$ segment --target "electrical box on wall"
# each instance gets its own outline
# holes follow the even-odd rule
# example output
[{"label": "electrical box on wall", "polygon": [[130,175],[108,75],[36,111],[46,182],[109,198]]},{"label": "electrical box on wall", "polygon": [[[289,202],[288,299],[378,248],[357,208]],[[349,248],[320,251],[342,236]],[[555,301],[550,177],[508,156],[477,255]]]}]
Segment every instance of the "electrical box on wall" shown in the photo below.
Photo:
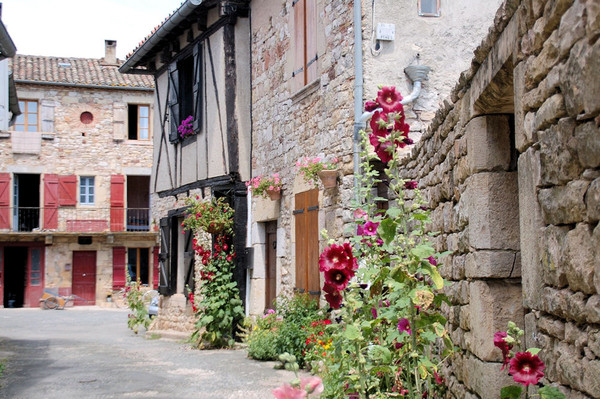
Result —
[{"label": "electrical box on wall", "polygon": [[393,41],[395,38],[395,24],[383,23],[378,23],[377,26],[376,35],[376,39],[378,40]]}]

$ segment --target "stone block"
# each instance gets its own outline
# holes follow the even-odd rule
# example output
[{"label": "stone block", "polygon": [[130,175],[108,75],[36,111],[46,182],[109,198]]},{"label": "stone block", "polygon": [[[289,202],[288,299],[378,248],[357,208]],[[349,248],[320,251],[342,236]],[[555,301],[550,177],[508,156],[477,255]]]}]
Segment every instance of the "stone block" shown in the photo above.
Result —
[{"label": "stone block", "polygon": [[587,323],[600,324],[600,295],[592,295],[588,300],[585,307],[585,316]]},{"label": "stone block", "polygon": [[566,115],[566,112],[564,104],[564,99],[562,94],[558,93],[545,100],[536,113],[534,123],[534,130],[536,131],[543,130],[555,122],[560,118]]},{"label": "stone block", "polygon": [[570,116],[575,117],[580,114],[593,115],[597,114],[600,110],[600,99],[597,93],[600,92],[600,79],[597,78],[596,73],[600,68],[600,42],[596,41],[594,45],[590,47],[584,38],[575,44],[572,48],[567,63],[561,74],[561,91],[565,98],[566,111]]},{"label": "stone block", "polygon": [[545,316],[541,316],[538,321],[537,325],[541,331],[562,341],[565,337],[565,323],[560,320],[553,318]]},{"label": "stone block", "polygon": [[585,366],[583,372],[582,390],[589,395],[596,398],[600,397],[600,361],[594,360],[595,361],[585,362]]},{"label": "stone block", "polygon": [[600,128],[593,122],[589,122],[579,126],[575,130],[574,139],[577,156],[581,165],[585,168],[598,168],[600,165]]},{"label": "stone block", "polygon": [[465,126],[465,135],[467,139],[467,148],[470,173],[477,173],[483,171],[504,170],[508,170],[511,158],[510,151],[510,129],[508,116],[504,115],[488,115],[474,118]]},{"label": "stone block", "polygon": [[519,216],[518,203],[517,172],[498,172],[496,173],[479,173],[470,177],[467,182],[467,189],[469,220],[468,228],[469,244],[476,249],[506,249],[519,250],[519,227],[518,220]]},{"label": "stone block", "polygon": [[528,60],[527,64],[528,64],[526,75],[526,87],[531,88],[535,87],[549,72],[559,60],[559,40],[558,31],[554,31],[546,41],[544,42],[542,50],[537,57]]},{"label": "stone block", "polygon": [[477,393],[481,399],[498,399],[501,388],[508,385],[512,385],[513,381],[507,373],[500,371],[502,363],[490,363],[484,362],[473,356],[469,356],[464,360],[463,369],[464,383],[469,389]]},{"label": "stone block", "polygon": [[573,138],[575,127],[575,121],[571,118],[562,118],[558,124],[554,125],[547,130],[539,133],[541,172],[541,184],[546,186],[564,184],[579,177],[583,169],[576,160],[576,156],[575,144]]},{"label": "stone block", "polygon": [[505,330],[508,321],[513,321],[522,327],[524,315],[521,296],[521,285],[510,283],[504,280],[500,281],[474,281],[470,283],[470,306],[473,343],[472,352],[480,359],[487,361],[501,361],[501,353],[493,344],[493,337],[496,332]]},{"label": "stone block", "polygon": [[588,37],[593,37],[597,35],[600,30],[600,3],[592,1],[588,1],[585,5],[586,9],[586,32]]},{"label": "stone block", "polygon": [[565,257],[567,264],[567,271],[566,276],[569,284],[569,288],[574,291],[581,291],[586,294],[592,294],[596,293],[594,285],[594,266],[599,259],[595,258],[596,250],[590,226],[584,223],[580,223],[572,230],[567,233],[565,241],[566,246]]},{"label": "stone block", "polygon": [[541,189],[538,196],[541,207],[544,220],[545,223],[558,225],[563,224],[572,224],[584,220],[586,213],[586,208],[584,198],[586,192],[589,185],[587,181],[578,180],[567,183],[565,186],[557,186],[545,189]]},{"label": "stone block", "polygon": [[519,252],[511,251],[498,251],[482,250],[471,253],[466,256],[465,269],[465,276],[468,278],[500,278],[521,277],[521,257]]},{"label": "stone block", "polygon": [[561,57],[568,53],[575,42],[582,38],[585,34],[585,19],[581,17],[585,14],[585,1],[580,0],[576,0],[572,6],[564,13],[561,19],[558,32],[560,39],[559,50]]},{"label": "stone block", "polygon": [[595,252],[594,257],[595,261],[594,272],[594,285],[597,293],[600,293],[600,262],[597,260],[600,259],[600,224],[597,224],[592,237],[593,241],[593,245]]},{"label": "stone block", "polygon": [[268,198],[264,198],[259,196],[253,202],[253,221],[258,222],[264,222],[278,219],[280,215],[280,200],[273,201]]},{"label": "stone block", "polygon": [[265,278],[266,274],[266,248],[265,244],[256,244],[252,246],[254,247],[253,256],[253,261],[252,278]]},{"label": "stone block", "polygon": [[541,268],[541,275],[546,284],[561,288],[566,287],[568,282],[566,277],[567,271],[566,261],[564,260],[565,242],[566,236],[569,230],[568,226],[549,226],[541,229],[540,234],[541,239],[539,256]]}]

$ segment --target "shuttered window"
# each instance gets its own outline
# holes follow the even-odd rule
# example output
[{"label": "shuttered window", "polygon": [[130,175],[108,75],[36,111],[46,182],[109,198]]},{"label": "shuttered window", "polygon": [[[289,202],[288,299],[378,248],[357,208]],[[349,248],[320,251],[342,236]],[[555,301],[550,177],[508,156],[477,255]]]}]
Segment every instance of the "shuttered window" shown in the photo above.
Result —
[{"label": "shuttered window", "polygon": [[39,132],[39,109],[38,102],[34,100],[19,100],[19,107],[22,112],[16,119],[14,125],[14,130],[18,131],[35,132]]},{"label": "shuttered window", "polygon": [[316,0],[294,0],[292,4],[293,8],[294,34],[292,38],[293,59],[294,65],[292,74],[293,90],[295,91],[299,90],[309,83],[315,80],[318,76],[317,33],[317,4]]},{"label": "shuttered window", "polygon": [[311,296],[318,298],[320,294],[320,277],[318,265],[319,250],[318,205],[318,189],[313,189],[302,193],[296,194],[294,207],[295,235],[296,242],[295,247],[295,262],[296,282],[295,291],[302,293],[308,292]]},{"label": "shuttered window", "polygon": [[74,175],[68,175],[66,176],[59,176],[59,185],[58,189],[59,199],[59,206],[75,206],[77,203],[77,177]]}]

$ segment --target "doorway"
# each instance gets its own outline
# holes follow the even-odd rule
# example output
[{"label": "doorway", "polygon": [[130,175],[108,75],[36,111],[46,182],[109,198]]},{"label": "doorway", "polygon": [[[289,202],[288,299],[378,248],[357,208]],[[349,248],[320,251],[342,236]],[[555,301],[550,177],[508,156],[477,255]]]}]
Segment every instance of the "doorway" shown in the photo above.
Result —
[{"label": "doorway", "polygon": [[13,216],[14,220],[13,225],[16,231],[28,232],[40,227],[40,175],[34,174],[14,174],[14,181],[13,200],[14,204]]},{"label": "doorway", "polygon": [[25,300],[26,273],[28,252],[28,247],[5,247],[4,250],[3,268],[2,272],[3,278],[3,303],[6,308],[19,308],[23,307]]},{"label": "doorway", "polygon": [[83,300],[78,299],[74,301],[74,305],[78,306],[83,305],[95,305],[96,291],[96,251],[73,251],[73,260],[72,291],[74,295],[83,298]]}]

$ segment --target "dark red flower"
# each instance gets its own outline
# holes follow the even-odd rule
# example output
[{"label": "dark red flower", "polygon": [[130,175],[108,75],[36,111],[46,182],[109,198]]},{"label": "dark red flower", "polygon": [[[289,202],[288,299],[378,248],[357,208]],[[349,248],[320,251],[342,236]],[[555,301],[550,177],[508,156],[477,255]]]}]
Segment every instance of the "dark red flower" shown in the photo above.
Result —
[{"label": "dark red flower", "polygon": [[332,244],[332,245],[324,249],[319,258],[319,271],[324,272],[333,268],[339,269],[344,268],[350,270],[357,270],[358,264],[352,253],[352,248],[349,243],[345,243],[342,245]]},{"label": "dark red flower", "polygon": [[438,374],[438,373],[434,371],[433,374],[434,378],[436,382],[436,383],[441,385],[444,384],[444,378]]},{"label": "dark red flower", "polygon": [[378,108],[379,106],[380,105],[376,103],[378,102],[372,101],[367,101],[365,104],[365,111],[367,112],[371,112]]},{"label": "dark red flower", "polygon": [[339,309],[341,305],[342,297],[340,291],[339,291],[332,286],[326,283],[325,284],[322,289],[326,292],[325,297],[325,299],[333,309]]},{"label": "dark red flower", "polygon": [[406,189],[413,190],[411,189],[416,189],[418,185],[419,184],[415,181],[409,180],[411,181],[406,181],[404,185]]},{"label": "dark red flower", "polygon": [[513,346],[512,344],[508,344],[504,339],[508,336],[506,332],[501,331],[494,334],[494,346],[498,347],[502,351],[503,359],[503,365],[501,369],[502,371],[509,362],[509,353]]},{"label": "dark red flower", "polygon": [[431,265],[436,266],[437,266],[437,260],[432,256],[428,257],[427,259]]},{"label": "dark red flower", "polygon": [[403,318],[399,320],[398,323],[397,327],[400,333],[405,332],[410,335],[411,335],[412,332],[410,327],[410,323],[408,319],[404,318]]},{"label": "dark red flower", "polygon": [[346,268],[331,268],[324,272],[325,282],[333,287],[337,290],[342,290],[346,288],[348,284],[350,279],[354,276],[354,271]]},{"label": "dark red flower", "polygon": [[402,97],[399,92],[397,92],[394,86],[390,87],[383,87],[378,91],[377,96],[377,102],[385,112],[403,112],[403,107],[401,103]]},{"label": "dark red flower", "polygon": [[522,384],[525,386],[537,384],[544,375],[543,370],[545,369],[545,365],[539,357],[528,352],[520,352],[515,354],[515,357],[510,360],[509,374],[513,376],[514,381]]}]

